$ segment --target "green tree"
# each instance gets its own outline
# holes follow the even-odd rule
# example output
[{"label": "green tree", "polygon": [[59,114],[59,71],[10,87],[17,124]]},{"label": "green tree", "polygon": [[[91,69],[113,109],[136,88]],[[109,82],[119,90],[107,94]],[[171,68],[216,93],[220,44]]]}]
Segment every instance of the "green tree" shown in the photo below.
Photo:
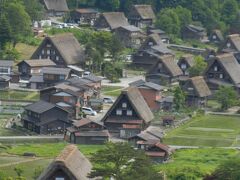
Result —
[{"label": "green tree", "polygon": [[179,36],[180,34],[180,21],[178,16],[174,10],[174,9],[167,8],[162,10],[157,15],[157,19],[155,23],[156,27],[160,28],[167,32],[167,33],[171,34],[175,36]]},{"label": "green tree", "polygon": [[232,87],[228,86],[221,86],[217,91],[215,95],[215,96],[217,100],[221,105],[221,109],[224,110],[228,109],[230,107],[235,103],[237,98],[237,94],[235,90]]},{"label": "green tree", "polygon": [[240,178],[240,158],[238,157],[225,161],[217,167],[217,169],[210,175],[203,179],[206,180],[239,180]]},{"label": "green tree", "polygon": [[95,6],[96,6],[102,9],[110,11],[114,11],[118,9],[119,9],[120,5],[120,1],[118,0],[97,0]]},{"label": "green tree", "polygon": [[182,7],[183,6],[177,6],[175,9],[175,11],[178,16],[180,23],[181,29],[192,22],[192,16],[191,11],[187,9]]},{"label": "green tree", "polygon": [[5,15],[4,14],[0,16],[0,49],[4,49],[4,48],[6,44],[6,43],[11,41],[11,30],[10,25]]},{"label": "green tree", "polygon": [[44,7],[43,6],[40,2],[39,0],[23,0],[25,8],[26,11],[31,18],[32,22],[33,21],[41,20],[43,16],[44,11]]},{"label": "green tree", "polygon": [[160,175],[154,170],[151,162],[142,151],[137,151],[132,148],[129,144],[125,143],[107,143],[105,148],[92,155],[91,162],[95,164],[89,177],[103,177],[104,179],[108,179],[112,177],[117,180],[133,180],[131,179],[147,180],[162,179]]},{"label": "green tree", "polygon": [[114,35],[113,34],[112,39],[109,46],[109,50],[111,55],[112,55],[113,59],[116,59],[117,58],[119,54],[124,48],[122,43],[116,35]]},{"label": "green tree", "polygon": [[236,18],[236,17],[238,10],[238,2],[237,4],[236,0],[225,0],[222,7],[221,12],[223,21],[227,23],[228,24],[232,24],[233,22]]},{"label": "green tree", "polygon": [[175,88],[173,92],[174,94],[174,106],[177,111],[181,110],[185,105],[185,94],[179,86]]},{"label": "green tree", "polygon": [[29,35],[31,31],[31,20],[29,16],[25,10],[24,6],[20,3],[14,2],[10,3],[9,3],[6,8],[6,16],[9,21],[9,23],[11,27],[13,44],[14,47],[19,40],[21,36],[29,36]]},{"label": "green tree", "polygon": [[192,77],[202,75],[202,74],[205,70],[207,66],[207,64],[202,56],[197,56],[195,57],[194,58],[194,64],[193,66],[189,68],[189,75]]},{"label": "green tree", "polygon": [[24,170],[20,167],[15,167],[14,170],[19,178],[20,177],[21,177],[24,172]]}]

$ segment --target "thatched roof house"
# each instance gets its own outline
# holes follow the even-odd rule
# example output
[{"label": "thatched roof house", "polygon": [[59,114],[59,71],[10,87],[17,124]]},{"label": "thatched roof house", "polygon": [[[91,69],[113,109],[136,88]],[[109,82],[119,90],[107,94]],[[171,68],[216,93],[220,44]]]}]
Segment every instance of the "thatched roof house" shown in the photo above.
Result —
[{"label": "thatched roof house", "polygon": [[235,53],[240,52],[240,35],[238,34],[231,34],[233,35],[228,35],[225,42],[221,48],[220,49],[221,52],[227,53],[231,52]]},{"label": "thatched roof house", "polygon": [[128,26],[129,24],[126,17],[125,17],[124,13],[120,12],[105,12],[107,13],[102,13],[95,23],[95,27],[98,29],[114,30],[115,29],[121,26]]},{"label": "thatched roof house", "polygon": [[34,53],[31,58],[32,59],[44,59],[44,58],[53,60],[57,65],[67,66],[68,65],[80,65],[84,64],[85,60],[85,54],[84,49],[79,43],[72,33],[63,33],[65,34],[60,34],[53,36],[46,37],[38,48]]},{"label": "thatched roof house", "polygon": [[44,171],[39,177],[38,180],[50,180],[58,178],[76,180],[87,180],[90,178],[87,178],[88,174],[91,170],[92,166],[88,159],[78,150],[77,146],[73,145],[69,145],[65,147],[65,148],[60,154]]},{"label": "thatched roof house", "polygon": [[67,6],[67,1],[65,0],[42,0],[42,2],[44,6],[47,11],[49,16],[60,16],[64,15],[65,12],[69,11],[68,4]]}]

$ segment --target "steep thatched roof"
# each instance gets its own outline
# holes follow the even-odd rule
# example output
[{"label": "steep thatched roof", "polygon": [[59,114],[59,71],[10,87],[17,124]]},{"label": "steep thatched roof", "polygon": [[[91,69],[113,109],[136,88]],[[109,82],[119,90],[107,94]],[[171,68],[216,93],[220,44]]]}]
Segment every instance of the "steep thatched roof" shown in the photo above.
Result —
[{"label": "steep thatched roof", "polygon": [[88,173],[90,173],[92,166],[88,159],[78,150],[77,146],[73,145],[69,145],[65,147],[65,148],[60,154],[45,170],[39,177],[38,180],[49,180],[50,178],[56,171],[61,170],[67,175],[68,175],[71,180],[87,180],[90,178],[87,178]]},{"label": "steep thatched roof", "polygon": [[190,66],[188,67],[192,67],[194,64],[194,56],[190,54],[186,54],[186,55],[181,56],[178,62],[178,64],[182,62],[183,61],[184,61]]},{"label": "steep thatched roof", "polygon": [[106,114],[102,120],[103,121],[105,121],[106,120],[108,116],[118,104],[121,99],[126,95],[129,101],[135,110],[138,115],[145,123],[149,123],[154,117],[146,102],[143,97],[139,91],[136,87],[130,87],[123,90],[122,90],[121,94],[109,110]]},{"label": "steep thatched roof", "polygon": [[142,19],[155,19],[156,17],[152,8],[151,5],[134,5],[134,7],[138,14]]},{"label": "steep thatched roof", "polygon": [[194,87],[194,88],[198,94],[199,97],[206,97],[211,95],[211,92],[203,77],[201,76],[198,76],[190,78],[190,80],[192,84]]},{"label": "steep thatched roof", "polygon": [[229,35],[227,38],[227,40],[228,40],[233,44],[237,51],[240,51],[240,35],[238,34],[231,34],[233,35]]},{"label": "steep thatched roof", "polygon": [[230,77],[234,85],[240,86],[240,65],[237,61],[233,54],[229,53],[225,53],[227,54],[218,55],[209,65],[207,69],[207,72],[209,69],[216,60],[222,67],[223,67]]},{"label": "steep thatched roof", "polygon": [[[79,43],[72,33],[65,33],[63,34],[59,34],[54,36],[46,37],[42,43],[42,44],[46,44],[44,43],[49,40],[49,41],[53,43],[53,44],[57,49],[63,58],[66,64],[69,65],[77,64],[81,63],[85,61],[85,54],[84,49]],[[38,49],[35,51],[38,52],[42,47],[42,45],[40,45]]]},{"label": "steep thatched roof", "polygon": [[119,28],[117,27],[124,26],[129,26],[129,24],[126,17],[125,17],[124,13],[120,12],[108,12],[106,13],[102,13],[103,18],[104,17],[108,24],[111,28],[112,29]]},{"label": "steep thatched roof", "polygon": [[224,41],[224,38],[221,31],[217,29],[216,29],[214,30],[213,30],[212,34],[215,34],[220,41]]},{"label": "steep thatched roof", "polygon": [[43,0],[45,6],[47,10],[61,11],[62,12],[69,11],[66,0]]},{"label": "steep thatched roof", "polygon": [[23,62],[27,63],[30,67],[43,67],[52,66],[56,66],[56,65],[52,60],[48,59],[34,59],[30,60],[24,60],[18,63],[18,65],[22,63]]}]

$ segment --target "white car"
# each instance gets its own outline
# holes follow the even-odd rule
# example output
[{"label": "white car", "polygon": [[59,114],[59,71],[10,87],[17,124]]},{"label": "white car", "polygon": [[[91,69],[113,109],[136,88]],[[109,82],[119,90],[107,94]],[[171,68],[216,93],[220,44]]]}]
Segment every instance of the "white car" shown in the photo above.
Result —
[{"label": "white car", "polygon": [[82,111],[87,115],[89,115],[96,116],[97,114],[98,113],[91,108],[89,107],[82,107]]},{"label": "white car", "polygon": [[103,100],[103,102],[109,104],[113,104],[114,102],[112,98],[110,97],[104,97]]}]

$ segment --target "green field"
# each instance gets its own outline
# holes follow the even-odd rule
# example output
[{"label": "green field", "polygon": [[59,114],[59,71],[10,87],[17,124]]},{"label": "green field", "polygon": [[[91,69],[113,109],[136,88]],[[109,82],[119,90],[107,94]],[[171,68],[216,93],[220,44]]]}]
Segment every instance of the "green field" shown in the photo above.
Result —
[{"label": "green field", "polygon": [[164,172],[167,176],[167,179],[201,179],[208,174],[209,174],[214,171],[214,170],[222,161],[227,160],[236,156],[239,155],[239,151],[235,150],[227,149],[208,148],[204,149],[184,149],[175,151],[169,163],[157,165],[155,166],[160,172]]},{"label": "green field", "polygon": [[0,99],[7,100],[18,100],[31,101],[35,101],[39,100],[39,93],[37,92],[21,91],[16,90],[12,90],[4,91],[6,90],[1,90],[0,93]]},{"label": "green field", "polygon": [[101,89],[101,90],[103,94],[103,95],[107,96],[118,97],[120,95],[121,91],[123,88],[124,87],[116,86],[103,86]]},{"label": "green field", "polygon": [[[48,144],[25,144],[17,145],[9,147],[1,146],[3,147],[2,149],[0,145],[0,174],[2,171],[5,176],[11,176],[16,177],[16,173],[14,170],[15,166],[16,167],[22,168],[23,172],[22,176],[26,177],[27,180],[29,180],[33,179],[35,170],[39,169],[43,169],[47,167],[52,160],[62,151],[67,144],[68,143],[50,143]],[[104,147],[103,145],[78,145],[78,146],[80,150],[85,156],[90,157],[92,153],[94,153]],[[26,157],[21,156],[26,152],[29,152],[34,153],[38,156],[36,158]],[[6,159],[6,155],[8,156]]]},{"label": "green field", "polygon": [[240,144],[239,134],[240,136],[240,116],[235,116],[205,115],[207,116],[195,117],[190,121],[183,125],[167,133],[163,141],[167,144],[175,145],[198,146],[222,147],[235,146]]}]

